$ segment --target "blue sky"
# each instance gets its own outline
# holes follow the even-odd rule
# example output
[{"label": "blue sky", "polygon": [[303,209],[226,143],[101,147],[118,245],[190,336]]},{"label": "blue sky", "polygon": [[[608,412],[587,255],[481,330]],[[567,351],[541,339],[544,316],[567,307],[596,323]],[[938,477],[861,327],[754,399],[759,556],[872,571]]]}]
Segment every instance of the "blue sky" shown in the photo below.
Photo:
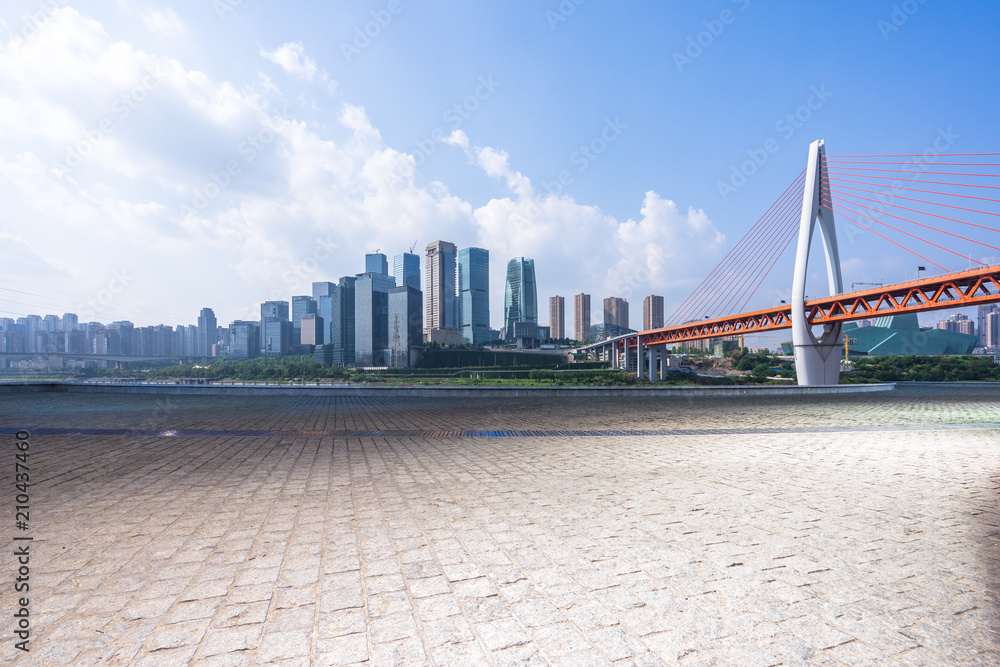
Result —
[{"label": "blue sky", "polygon": [[[245,0],[74,2],[6,2],[0,13],[0,191],[6,210],[0,231],[0,316],[79,312],[88,320],[129,319],[138,324],[188,324],[208,305],[222,322],[251,317],[260,301],[306,293],[311,280],[331,280],[363,270],[363,253],[378,248],[390,255],[440,239],[491,250],[492,325],[501,326],[504,266],[512,256],[535,258],[543,323],[549,295],[627,296],[634,326],[640,326],[642,297],[662,293],[671,312],[803,169],[809,142],[822,137],[831,154],[920,153],[944,131],[954,137],[951,152],[989,152],[997,148],[998,17],[995,2],[877,2],[804,3],[720,0],[702,3],[517,2],[500,4],[459,2],[256,3]],[[901,281],[919,262],[886,243],[841,240],[846,281]],[[770,138],[779,147],[743,186],[723,196],[718,184]],[[772,306],[790,291],[791,250],[750,306]],[[815,108],[798,128],[780,122],[812,97]]]}]

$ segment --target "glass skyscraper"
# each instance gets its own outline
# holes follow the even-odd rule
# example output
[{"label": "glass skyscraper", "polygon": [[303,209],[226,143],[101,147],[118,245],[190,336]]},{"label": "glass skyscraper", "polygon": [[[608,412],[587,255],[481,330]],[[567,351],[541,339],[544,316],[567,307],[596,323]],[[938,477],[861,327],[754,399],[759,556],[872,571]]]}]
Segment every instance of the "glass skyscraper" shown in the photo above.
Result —
[{"label": "glass skyscraper", "polygon": [[332,363],[339,366],[351,365],[355,364],[355,285],[357,278],[353,276],[346,276],[341,278],[338,285],[331,295],[330,308],[330,319],[327,329],[329,336],[328,343],[333,344]]},{"label": "glass skyscraper", "polygon": [[260,346],[260,326],[258,322],[237,320],[230,324],[230,356],[236,358],[249,358],[258,356]]},{"label": "glass skyscraper", "polygon": [[421,291],[420,274],[420,259],[416,254],[410,253],[404,253],[394,256],[394,270],[393,274],[396,280],[396,286],[409,286]]},{"label": "glass skyscraper", "polygon": [[489,312],[489,253],[486,249],[471,247],[458,250],[458,318],[462,341],[466,343],[479,344],[489,340],[490,319]]},{"label": "glass skyscraper", "polygon": [[533,259],[526,259],[522,257],[509,260],[507,268],[505,295],[505,339],[509,342],[513,342],[515,338],[514,325],[518,321],[537,325],[537,293],[534,264]]},{"label": "glass skyscraper", "polygon": [[274,356],[287,354],[291,345],[292,327],[289,317],[289,303],[285,301],[268,301],[261,304],[261,322],[260,327],[261,353],[268,356]]},{"label": "glass skyscraper", "polygon": [[375,273],[384,275],[388,275],[388,264],[386,256],[381,253],[367,253],[365,259],[365,273]]},{"label": "glass skyscraper", "polygon": [[410,366],[410,348],[422,345],[423,315],[422,291],[411,286],[404,285],[390,288],[388,294],[389,367],[404,368]]},{"label": "glass skyscraper", "polygon": [[444,241],[434,241],[425,247],[425,290],[424,295],[426,304],[425,313],[425,332],[435,329],[451,328],[457,329],[456,287],[455,283],[456,273],[456,246],[452,243]]},{"label": "glass skyscraper", "polygon": [[388,327],[389,289],[395,286],[395,279],[391,276],[372,272],[358,275],[355,282],[355,364],[360,367],[388,366],[389,333]]}]

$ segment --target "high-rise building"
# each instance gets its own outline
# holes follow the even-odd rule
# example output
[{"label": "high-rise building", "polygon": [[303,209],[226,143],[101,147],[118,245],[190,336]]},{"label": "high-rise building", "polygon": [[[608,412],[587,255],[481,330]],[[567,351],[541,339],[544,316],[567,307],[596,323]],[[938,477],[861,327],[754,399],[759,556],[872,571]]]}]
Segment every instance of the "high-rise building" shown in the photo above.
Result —
[{"label": "high-rise building", "polygon": [[409,286],[421,291],[420,270],[420,261],[419,256],[413,253],[402,253],[394,256],[394,270],[393,274],[396,280],[396,286]]},{"label": "high-rise building", "polygon": [[615,297],[609,297],[604,299],[604,323],[613,325],[625,328],[629,328],[629,305],[626,299]]},{"label": "high-rise building", "polygon": [[78,315],[71,313],[65,313],[62,318],[61,327],[64,332],[73,330],[77,328],[78,322]]},{"label": "high-rise building", "polygon": [[355,296],[355,364],[360,367],[388,366],[389,333],[388,328],[388,303],[389,289],[396,286],[394,277],[384,274],[371,272],[358,275],[354,284]]},{"label": "high-rise building", "polygon": [[311,296],[293,296],[291,304],[292,308],[292,325],[293,329],[292,338],[292,345],[297,345],[301,344],[301,322],[302,318],[308,315],[315,315],[317,312],[317,303]]},{"label": "high-rise building", "polygon": [[424,296],[426,304],[425,315],[425,338],[432,329],[457,329],[456,286],[456,246],[452,243],[444,241],[434,241],[425,247],[425,289]]},{"label": "high-rise building", "polygon": [[980,347],[990,347],[986,341],[987,318],[992,314],[1000,311],[1000,304],[988,304],[986,305],[979,305],[977,313],[977,320],[976,324],[978,333],[980,338]]},{"label": "high-rise building", "polygon": [[643,306],[643,331],[662,328],[664,324],[664,297],[660,296],[651,295],[644,298]]},{"label": "high-rise building", "polygon": [[944,320],[937,321],[936,329],[946,330],[969,335],[976,335],[975,326],[975,322],[963,314],[959,313],[952,316]]},{"label": "high-rise building", "polygon": [[261,323],[260,327],[261,353],[266,356],[275,356],[287,354],[292,344],[292,325],[289,319],[289,301],[266,301],[261,306]]},{"label": "high-rise building", "polygon": [[217,342],[217,320],[213,310],[210,308],[203,308],[200,312],[198,319],[197,332],[197,342],[195,352],[195,356],[204,357],[208,357],[212,356],[212,345]]},{"label": "high-rise building", "polygon": [[260,340],[260,322],[237,320],[230,324],[230,356],[236,358],[250,358],[258,356],[261,347]]},{"label": "high-rise building", "polygon": [[471,247],[458,250],[458,321],[462,342],[476,345],[487,342],[490,338],[489,287],[489,253],[486,249]]},{"label": "high-rise building", "polygon": [[60,330],[60,319],[57,315],[48,314],[44,316],[42,323],[41,330],[47,332],[54,332]]},{"label": "high-rise building", "polygon": [[325,281],[320,282],[312,282],[312,298],[318,302],[321,297],[326,296],[330,296],[336,288],[336,283]]},{"label": "high-rise building", "polygon": [[515,323],[519,322],[537,325],[537,295],[534,263],[533,259],[526,259],[522,257],[509,260],[507,268],[505,291],[505,339],[509,342],[515,342]]},{"label": "high-rise building", "polygon": [[389,288],[388,297],[389,367],[403,368],[411,366],[411,349],[420,346],[423,338],[422,294],[420,290],[408,285]]},{"label": "high-rise building", "polygon": [[559,340],[565,338],[565,299],[561,296],[554,296],[549,298],[549,319],[550,339]]},{"label": "high-rise building", "polygon": [[300,323],[300,344],[314,346],[323,344],[323,326],[324,322],[322,318],[315,314],[310,314],[302,317]]},{"label": "high-rise building", "polygon": [[384,275],[389,275],[387,257],[382,253],[377,252],[365,254],[365,273],[374,273]]},{"label": "high-rise building", "polygon": [[985,335],[982,340],[982,346],[994,350],[1000,347],[1000,311],[988,313],[985,318]]},{"label": "high-rise building", "polygon": [[341,278],[332,295],[330,305],[331,319],[327,326],[329,337],[326,342],[333,346],[332,363],[338,366],[354,365],[356,360],[355,331],[355,311],[356,305],[355,292],[356,276],[346,276]]},{"label": "high-rise building", "polygon": [[590,294],[581,293],[574,296],[574,340],[581,341],[587,340],[590,336],[591,318],[591,311]]}]

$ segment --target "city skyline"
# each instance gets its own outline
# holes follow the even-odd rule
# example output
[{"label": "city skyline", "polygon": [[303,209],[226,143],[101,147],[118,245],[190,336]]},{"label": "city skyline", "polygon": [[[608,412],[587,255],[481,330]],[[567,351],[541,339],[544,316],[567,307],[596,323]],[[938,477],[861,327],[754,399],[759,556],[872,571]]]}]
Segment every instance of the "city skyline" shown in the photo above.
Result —
[{"label": "city skyline", "polygon": [[[1000,8],[985,2],[971,3],[978,21],[929,2],[897,17],[892,3],[845,2],[834,6],[739,2],[678,7],[646,2],[620,8],[596,4],[465,8],[405,5],[374,38],[364,32],[383,4],[334,5],[298,3],[288,17],[271,7],[231,2],[166,6],[82,2],[69,6],[14,0],[0,9],[2,161],[6,224],[0,234],[2,316],[20,317],[36,311],[77,312],[86,321],[187,322],[208,302],[220,321],[254,320],[257,303],[307,294],[309,283],[359,273],[358,257],[378,247],[391,257],[436,238],[491,250],[491,313],[502,313],[503,259],[533,256],[540,269],[539,297],[580,293],[621,296],[636,304],[647,294],[663,295],[669,314],[802,169],[809,140],[824,137],[833,154],[976,152],[1000,139],[991,115],[997,93],[991,82],[1000,50],[992,36]],[[894,282],[914,273],[917,261],[873,237],[843,234],[844,281]],[[749,307],[770,306],[787,297],[791,260],[785,255]],[[828,39],[822,54],[802,60],[812,41],[802,26],[821,26]]]}]

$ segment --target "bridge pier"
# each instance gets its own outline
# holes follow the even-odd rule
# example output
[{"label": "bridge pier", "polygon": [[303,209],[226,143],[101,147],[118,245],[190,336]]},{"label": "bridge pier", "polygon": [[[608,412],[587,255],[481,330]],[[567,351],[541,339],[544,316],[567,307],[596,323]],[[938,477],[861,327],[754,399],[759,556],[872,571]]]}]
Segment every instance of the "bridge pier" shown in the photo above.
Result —
[{"label": "bridge pier", "polygon": [[809,254],[814,229],[818,226],[824,249],[830,295],[843,293],[841,269],[833,212],[821,191],[826,178],[825,147],[823,140],[816,140],[810,146],[805,184],[791,299],[791,313],[795,362],[798,384],[804,386],[835,385],[839,382],[842,323],[826,324],[819,339],[812,332],[805,306],[805,290]]}]

